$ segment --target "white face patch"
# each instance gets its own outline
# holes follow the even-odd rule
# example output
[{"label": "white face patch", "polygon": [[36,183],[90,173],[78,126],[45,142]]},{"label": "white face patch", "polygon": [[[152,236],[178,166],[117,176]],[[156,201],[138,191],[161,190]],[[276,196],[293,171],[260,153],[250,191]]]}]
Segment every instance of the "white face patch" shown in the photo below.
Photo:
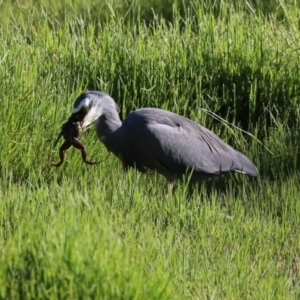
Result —
[{"label": "white face patch", "polygon": [[90,103],[91,103],[91,99],[89,98],[84,98],[79,104],[77,107],[73,107],[72,112],[72,113],[76,113],[82,109],[82,107],[89,107]]},{"label": "white face patch", "polygon": [[82,95],[80,99],[76,100],[76,105],[74,104],[72,111],[73,114],[78,114],[79,118],[82,123],[83,128],[88,126],[93,123],[95,123],[102,114],[102,101],[101,97],[98,97],[93,94],[89,94],[87,93],[86,95]]},{"label": "white face patch", "polygon": [[92,107],[84,118],[83,121],[82,126],[83,128],[88,126],[92,123],[96,121],[99,117],[101,115],[102,111],[99,107],[98,110],[94,107]]}]

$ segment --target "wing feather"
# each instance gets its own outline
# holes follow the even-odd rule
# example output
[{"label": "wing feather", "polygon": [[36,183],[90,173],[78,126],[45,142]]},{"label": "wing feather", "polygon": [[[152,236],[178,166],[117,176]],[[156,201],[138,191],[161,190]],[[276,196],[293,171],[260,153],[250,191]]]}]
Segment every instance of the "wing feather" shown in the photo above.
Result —
[{"label": "wing feather", "polygon": [[154,168],[153,164],[160,164],[170,171],[177,173],[184,173],[187,168],[192,168],[197,172],[203,174],[218,174],[231,171],[236,171],[248,174],[254,176],[258,173],[256,168],[249,158],[234,149],[212,132],[206,128],[188,119],[168,111],[152,108],[143,108],[135,111],[128,116],[123,125],[128,127],[128,136],[136,137],[131,142],[130,146],[134,154],[140,162],[146,164],[149,168]]}]

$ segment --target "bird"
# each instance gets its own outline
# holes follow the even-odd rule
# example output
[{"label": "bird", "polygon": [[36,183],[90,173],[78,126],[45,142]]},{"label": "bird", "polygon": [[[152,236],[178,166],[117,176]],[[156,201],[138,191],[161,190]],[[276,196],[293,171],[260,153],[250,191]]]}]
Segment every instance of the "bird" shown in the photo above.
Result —
[{"label": "bird", "polygon": [[81,123],[83,129],[94,123],[97,135],[108,151],[112,153],[122,161],[124,171],[133,168],[143,173],[149,170],[155,171],[166,178],[171,185],[177,180],[182,180],[189,170],[191,173],[190,182],[195,183],[211,179],[224,173],[237,172],[254,177],[258,176],[258,169],[248,157],[232,147],[211,131],[205,127],[185,117],[172,112],[158,108],[141,108],[131,112],[122,122],[119,115],[120,109],[114,99],[107,93],[100,91],[85,91],[75,99],[73,106],[71,118]]}]

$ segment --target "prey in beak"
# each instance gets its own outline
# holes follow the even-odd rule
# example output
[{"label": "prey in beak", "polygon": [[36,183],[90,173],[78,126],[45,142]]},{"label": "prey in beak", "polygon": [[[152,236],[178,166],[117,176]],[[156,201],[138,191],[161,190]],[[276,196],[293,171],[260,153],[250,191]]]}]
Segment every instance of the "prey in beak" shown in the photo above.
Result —
[{"label": "prey in beak", "polygon": [[63,164],[65,157],[65,151],[69,149],[72,146],[81,151],[82,158],[85,163],[91,165],[98,164],[101,162],[92,162],[87,160],[87,151],[84,146],[78,139],[82,131],[82,126],[83,120],[87,112],[84,109],[72,114],[68,121],[63,124],[61,132],[56,140],[55,145],[56,146],[62,136],[65,141],[60,147],[59,152],[60,162],[56,163],[51,162],[51,165],[57,167],[61,166]]}]

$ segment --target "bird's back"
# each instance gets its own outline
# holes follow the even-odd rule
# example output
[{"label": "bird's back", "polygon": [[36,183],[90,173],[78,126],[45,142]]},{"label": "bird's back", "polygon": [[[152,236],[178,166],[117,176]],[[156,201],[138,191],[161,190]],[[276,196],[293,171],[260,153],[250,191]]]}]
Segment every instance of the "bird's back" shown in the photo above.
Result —
[{"label": "bird's back", "polygon": [[255,177],[258,173],[256,167],[246,156],[232,148],[211,131],[204,127],[184,117],[165,110],[154,108],[143,108],[135,111],[128,115],[122,126],[122,133],[125,138],[124,150],[122,154],[123,165],[134,166],[143,171],[147,168],[155,170],[172,180],[185,174],[187,169],[193,169],[194,173],[193,177],[196,181],[208,178],[215,175],[226,172],[234,171],[241,172]]}]

